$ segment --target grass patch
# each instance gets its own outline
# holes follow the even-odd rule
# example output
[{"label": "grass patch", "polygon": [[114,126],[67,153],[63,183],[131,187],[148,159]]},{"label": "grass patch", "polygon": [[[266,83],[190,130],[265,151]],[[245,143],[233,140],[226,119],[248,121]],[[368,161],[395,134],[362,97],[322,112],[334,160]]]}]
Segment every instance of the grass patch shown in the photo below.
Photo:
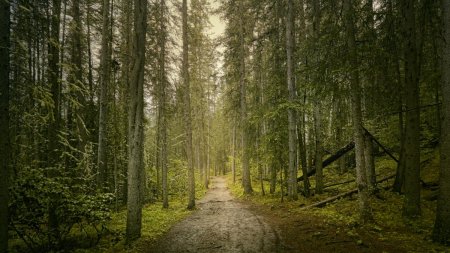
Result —
[{"label": "grass patch", "polygon": [[[113,232],[102,238],[97,246],[87,249],[79,249],[74,252],[81,253],[98,253],[102,252],[111,253],[145,252],[148,250],[148,246],[154,243],[169,230],[172,226],[192,213],[192,211],[187,210],[187,201],[186,196],[182,198],[175,198],[170,200],[169,207],[168,209],[162,209],[162,202],[158,202],[145,205],[142,211],[142,226],[141,237],[131,245],[126,245],[125,241],[126,219],[126,209],[112,214],[112,221],[108,224],[108,228]],[[203,198],[207,191],[199,182],[196,186],[196,200]]]}]

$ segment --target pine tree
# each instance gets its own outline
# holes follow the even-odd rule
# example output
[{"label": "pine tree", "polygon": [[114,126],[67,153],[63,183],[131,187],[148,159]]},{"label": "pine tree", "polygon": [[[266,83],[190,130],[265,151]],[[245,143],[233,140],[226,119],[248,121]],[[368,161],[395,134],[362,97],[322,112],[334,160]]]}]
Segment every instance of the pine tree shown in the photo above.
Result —
[{"label": "pine tree", "polygon": [[147,0],[134,0],[134,32],[130,87],[129,122],[128,135],[129,141],[128,156],[128,186],[127,209],[127,216],[126,237],[128,242],[135,240],[141,236],[142,216],[142,209],[144,198],[142,193],[143,183],[143,179],[145,175],[143,155],[144,155],[144,81],[145,56],[146,42],[147,18]]}]

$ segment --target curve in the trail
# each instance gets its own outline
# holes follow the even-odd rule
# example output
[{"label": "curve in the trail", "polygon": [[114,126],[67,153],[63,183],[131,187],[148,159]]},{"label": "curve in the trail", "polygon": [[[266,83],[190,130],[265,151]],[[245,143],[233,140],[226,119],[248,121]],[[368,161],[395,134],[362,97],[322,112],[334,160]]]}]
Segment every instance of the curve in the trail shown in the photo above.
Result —
[{"label": "curve in the trail", "polygon": [[158,242],[155,249],[153,249],[149,252],[179,253],[184,252],[208,253],[221,252],[241,252],[245,253],[260,252],[279,252],[279,239],[276,231],[265,222],[263,217],[254,214],[243,205],[235,200],[231,195],[227,187],[226,180],[222,177],[216,177],[212,179],[213,186],[202,200],[198,202],[198,209],[190,216],[176,225],[162,238]]}]

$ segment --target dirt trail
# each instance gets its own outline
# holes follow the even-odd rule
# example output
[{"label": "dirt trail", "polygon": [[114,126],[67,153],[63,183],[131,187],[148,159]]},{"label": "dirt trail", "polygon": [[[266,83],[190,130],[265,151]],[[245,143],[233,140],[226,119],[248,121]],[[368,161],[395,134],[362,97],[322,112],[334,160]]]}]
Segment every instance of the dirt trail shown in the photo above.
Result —
[{"label": "dirt trail", "polygon": [[217,252],[243,252],[247,253],[256,252],[280,252],[280,242],[277,232],[269,225],[264,221],[263,217],[255,214],[251,211],[243,204],[235,201],[227,187],[225,179],[221,177],[216,177],[212,179],[212,187],[201,201],[197,202],[198,209],[190,216],[173,227],[149,252],[163,252],[167,253],[174,252],[206,252],[210,253]]}]

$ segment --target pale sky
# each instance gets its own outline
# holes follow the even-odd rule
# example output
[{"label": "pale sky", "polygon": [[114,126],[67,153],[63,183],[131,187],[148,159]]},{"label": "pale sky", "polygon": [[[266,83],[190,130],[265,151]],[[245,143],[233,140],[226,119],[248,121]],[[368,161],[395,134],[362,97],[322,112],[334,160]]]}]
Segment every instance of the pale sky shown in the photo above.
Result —
[{"label": "pale sky", "polygon": [[[220,19],[219,15],[218,15],[215,14],[210,16],[211,27],[210,32],[211,33],[213,38],[216,38],[220,36],[224,33],[225,27],[225,23]],[[214,9],[217,9],[219,6],[218,0],[209,0],[209,1],[211,5]]]}]

